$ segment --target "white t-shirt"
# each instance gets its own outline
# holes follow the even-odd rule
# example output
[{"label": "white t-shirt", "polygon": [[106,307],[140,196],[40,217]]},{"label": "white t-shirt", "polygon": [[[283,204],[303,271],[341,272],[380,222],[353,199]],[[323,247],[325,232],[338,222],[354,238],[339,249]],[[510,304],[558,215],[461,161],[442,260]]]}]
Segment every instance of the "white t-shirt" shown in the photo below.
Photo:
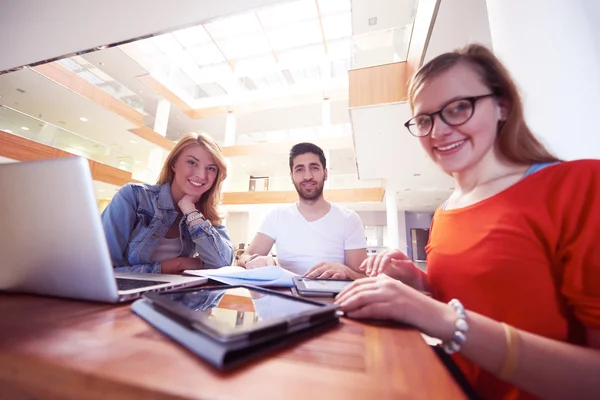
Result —
[{"label": "white t-shirt", "polygon": [[357,213],[331,203],[331,209],[326,215],[314,222],[309,222],[303,217],[294,203],[274,210],[267,215],[259,231],[275,240],[277,252],[277,258],[281,266],[295,273],[302,275],[317,263],[322,262],[345,262],[345,250],[362,249],[366,248],[366,240],[363,223]]}]

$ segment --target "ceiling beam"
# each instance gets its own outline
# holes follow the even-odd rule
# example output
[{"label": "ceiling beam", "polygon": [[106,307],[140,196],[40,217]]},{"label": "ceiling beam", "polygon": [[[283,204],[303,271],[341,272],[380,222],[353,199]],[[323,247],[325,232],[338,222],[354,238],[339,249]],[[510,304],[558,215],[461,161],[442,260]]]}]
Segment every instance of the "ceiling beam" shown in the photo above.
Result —
[{"label": "ceiling beam", "polygon": [[132,133],[169,151],[173,149],[175,145],[173,141],[163,136],[158,134],[150,128],[143,125],[138,128],[128,130]]}]

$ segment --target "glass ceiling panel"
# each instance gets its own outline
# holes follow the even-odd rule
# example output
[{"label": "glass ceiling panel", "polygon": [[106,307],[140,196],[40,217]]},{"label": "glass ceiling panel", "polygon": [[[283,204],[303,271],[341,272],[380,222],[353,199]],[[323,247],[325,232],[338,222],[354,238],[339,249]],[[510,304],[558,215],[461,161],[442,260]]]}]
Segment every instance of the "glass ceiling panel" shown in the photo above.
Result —
[{"label": "glass ceiling panel", "polygon": [[279,51],[323,42],[322,32],[318,20],[312,20],[289,25],[278,28],[267,30],[267,36],[274,50]]},{"label": "glass ceiling panel", "polygon": [[[321,83],[329,88],[329,76],[339,78],[347,74],[348,60],[352,59],[353,48],[352,31],[351,0],[294,0],[267,7],[254,12],[227,17],[209,23],[140,41],[138,45],[153,64],[151,73],[161,75],[165,79],[174,67],[180,69],[197,86],[195,91],[185,87],[187,93],[195,92],[195,98],[206,96],[211,97],[296,84],[303,82],[308,83],[316,90]],[[327,62],[327,78],[322,74]]]},{"label": "glass ceiling panel", "polygon": [[257,14],[262,24],[265,28],[269,28],[288,25],[303,21],[310,19],[317,19],[318,15],[315,0],[297,0],[299,1],[288,2],[281,5],[272,6],[258,11]]},{"label": "glass ceiling panel", "polygon": [[206,31],[202,26],[197,26],[173,32],[173,34],[175,37],[183,47],[193,47],[202,44],[206,43],[210,43],[212,40]]},{"label": "glass ceiling panel", "polygon": [[323,44],[320,44],[294,49],[277,54],[281,65],[285,67],[290,68],[318,63],[324,59],[325,55],[325,50]]},{"label": "glass ceiling panel", "polygon": [[152,39],[153,43],[164,53],[169,55],[176,54],[183,49],[180,43],[175,38],[171,33],[153,37]]},{"label": "glass ceiling panel", "polygon": [[229,17],[206,24],[205,26],[212,37],[216,40],[245,35],[262,31],[261,26],[254,12],[230,17]]},{"label": "glass ceiling panel", "polygon": [[259,73],[266,70],[274,70],[277,65],[275,58],[271,55],[267,55],[265,56],[255,57],[251,58],[247,58],[236,61],[234,67],[236,75],[241,76],[251,75]]},{"label": "glass ceiling panel", "polygon": [[228,79],[220,81],[216,82],[226,91],[226,94],[233,95],[242,93],[248,91],[248,88],[244,85],[237,79]]},{"label": "glass ceiling panel", "polygon": [[321,69],[317,66],[311,66],[313,67],[308,67],[300,69],[295,69],[289,70],[293,78],[295,83],[299,84],[303,83],[314,82],[320,81],[322,78],[321,73]]},{"label": "glass ceiling panel", "polygon": [[219,40],[217,44],[227,59],[233,60],[266,54],[271,52],[271,49],[264,34],[261,32],[257,34],[239,36],[225,40]]},{"label": "glass ceiling panel", "polygon": [[192,58],[197,65],[204,66],[224,62],[225,59],[219,48],[212,42],[202,44],[186,49],[188,53]]},{"label": "glass ceiling panel", "polygon": [[221,63],[207,66],[200,68],[200,80],[195,83],[205,83],[221,81],[226,80],[230,80],[234,79],[233,71],[228,63]]},{"label": "glass ceiling panel", "polygon": [[219,85],[215,83],[210,82],[212,83],[207,83],[200,85],[200,89],[204,92],[210,97],[215,97],[225,95],[227,94],[223,88]]}]

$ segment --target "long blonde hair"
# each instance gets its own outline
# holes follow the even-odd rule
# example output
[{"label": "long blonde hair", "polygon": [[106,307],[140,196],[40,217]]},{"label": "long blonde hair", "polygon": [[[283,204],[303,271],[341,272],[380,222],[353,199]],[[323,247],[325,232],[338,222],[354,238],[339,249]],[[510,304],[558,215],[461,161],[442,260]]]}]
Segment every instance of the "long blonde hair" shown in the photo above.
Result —
[{"label": "long blonde hair", "polygon": [[214,160],[218,167],[217,177],[209,190],[202,195],[196,206],[201,213],[214,225],[220,225],[222,216],[219,212],[218,208],[221,202],[221,195],[222,185],[227,176],[227,168],[221,148],[209,135],[202,133],[188,133],[182,137],[169,154],[164,164],[157,181],[157,184],[172,183],[175,175],[173,167],[179,156],[185,148],[198,144],[202,146],[213,156]]},{"label": "long blonde hair", "polygon": [[499,125],[496,141],[498,149],[505,158],[513,163],[526,165],[531,164],[561,161],[553,155],[538,141],[529,128],[524,118],[524,113],[521,99],[516,85],[507,70],[493,53],[483,45],[471,44],[459,50],[442,54],[431,60],[425,65],[410,79],[408,92],[410,108],[414,110],[414,100],[428,81],[458,64],[463,63],[472,66],[479,75],[482,81],[498,98],[506,100],[509,108],[506,120]]}]

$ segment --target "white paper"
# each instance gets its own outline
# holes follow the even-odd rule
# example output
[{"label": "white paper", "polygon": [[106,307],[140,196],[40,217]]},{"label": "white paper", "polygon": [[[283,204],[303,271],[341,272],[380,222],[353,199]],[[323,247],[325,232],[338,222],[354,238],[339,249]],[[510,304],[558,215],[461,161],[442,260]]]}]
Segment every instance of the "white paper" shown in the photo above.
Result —
[{"label": "white paper", "polygon": [[237,285],[241,284],[268,287],[293,287],[293,277],[297,275],[289,271],[278,266],[271,266],[253,269],[248,270],[244,268],[235,266],[229,266],[217,269],[195,270],[186,270],[185,273],[198,276],[207,277],[220,282],[232,285]]}]

